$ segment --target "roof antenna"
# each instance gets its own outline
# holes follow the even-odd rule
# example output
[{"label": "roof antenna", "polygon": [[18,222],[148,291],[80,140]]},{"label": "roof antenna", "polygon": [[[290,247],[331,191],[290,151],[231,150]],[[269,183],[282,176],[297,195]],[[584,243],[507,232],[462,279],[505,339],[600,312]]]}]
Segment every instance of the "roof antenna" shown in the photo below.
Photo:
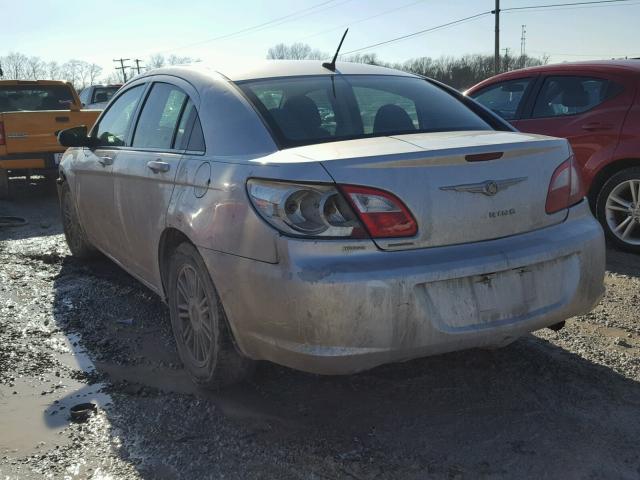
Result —
[{"label": "roof antenna", "polygon": [[347,28],[344,33],[340,42],[333,58],[331,62],[326,62],[322,63],[323,67],[335,72],[336,68],[336,61],[340,50],[344,40],[348,32],[348,28]]}]

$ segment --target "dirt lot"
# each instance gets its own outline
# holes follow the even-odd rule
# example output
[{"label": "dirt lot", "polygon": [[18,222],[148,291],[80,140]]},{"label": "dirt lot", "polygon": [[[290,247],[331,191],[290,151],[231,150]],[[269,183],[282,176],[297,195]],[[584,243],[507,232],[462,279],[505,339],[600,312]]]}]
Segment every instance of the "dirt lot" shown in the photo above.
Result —
[{"label": "dirt lot", "polygon": [[[216,395],[194,389],[181,368],[170,332],[167,308],[154,295],[106,259],[83,265],[69,256],[58,219],[56,197],[41,186],[22,186],[16,201],[0,203],[0,215],[22,215],[29,220],[28,226],[0,230],[0,478],[152,478],[413,479],[436,478],[640,478],[640,257],[609,251],[606,297],[590,315],[569,320],[566,328],[559,332],[540,331],[498,351],[468,351],[382,367],[366,373],[345,377],[323,377],[305,374],[269,364],[261,364],[253,381]],[[91,399],[99,404],[98,412],[85,424],[70,423],[68,416],[70,406]]]}]

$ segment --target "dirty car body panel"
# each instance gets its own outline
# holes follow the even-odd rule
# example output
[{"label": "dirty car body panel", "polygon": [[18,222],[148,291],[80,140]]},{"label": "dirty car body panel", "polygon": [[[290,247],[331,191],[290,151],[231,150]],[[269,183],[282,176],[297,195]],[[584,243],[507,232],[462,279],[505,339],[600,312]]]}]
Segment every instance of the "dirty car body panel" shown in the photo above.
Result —
[{"label": "dirty car body panel", "polygon": [[[93,136],[100,135],[100,123],[131,88],[143,88],[141,99],[127,115],[130,124],[119,140],[109,146],[112,163],[92,178],[113,201],[103,209],[93,193],[101,189],[85,186],[84,162],[96,161],[100,148],[70,148],[61,162],[61,173],[73,195],[87,236],[97,247],[164,298],[169,295],[163,278],[166,239],[177,234],[196,247],[219,294],[235,343],[244,356],[323,374],[345,374],[396,361],[467,348],[505,345],[526,333],[589,311],[603,294],[604,242],[601,228],[581,198],[550,211],[551,186],[568,177],[572,152],[565,140],[514,132],[481,112],[472,112],[474,128],[423,128],[427,113],[419,102],[409,107],[396,85],[375,92],[368,111],[351,107],[375,90],[365,77],[429,82],[406,73],[364,65],[340,64],[334,74],[315,62],[272,62],[238,71],[182,67],[164,68],[136,78],[119,91],[94,127]],[[161,149],[135,145],[156,85],[167,84],[184,94],[171,145]],[[429,84],[440,101],[462,102],[435,84]],[[271,205],[266,196],[283,191],[282,203]],[[403,130],[385,130],[385,122],[403,122]],[[162,119],[175,115],[167,99]],[[282,118],[305,111],[296,124]],[[307,120],[312,127],[303,134],[295,133]],[[85,221],[91,210],[101,221]],[[189,108],[198,114],[183,123]],[[287,79],[285,90],[276,88],[280,79]],[[319,205],[323,205],[322,222],[315,215]],[[318,195],[307,204],[304,195]],[[316,105],[309,115],[309,99]],[[315,79],[324,85],[313,90]]]}]

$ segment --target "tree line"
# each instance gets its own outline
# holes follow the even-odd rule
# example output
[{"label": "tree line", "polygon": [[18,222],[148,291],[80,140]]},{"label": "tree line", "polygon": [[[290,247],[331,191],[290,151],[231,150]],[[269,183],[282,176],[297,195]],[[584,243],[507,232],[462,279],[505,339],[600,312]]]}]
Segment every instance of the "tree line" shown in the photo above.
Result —
[{"label": "tree line", "polygon": [[[481,81],[494,75],[494,55],[470,54],[459,57],[443,56],[439,58],[421,57],[410,59],[403,62],[387,62],[379,58],[376,53],[370,54],[359,54],[341,57],[341,61],[357,62],[387,67],[405,71],[435,79],[460,90],[464,90]],[[285,44],[281,43],[269,48],[266,59],[321,60],[329,59],[332,55],[317,50],[304,43]],[[547,64],[549,60],[548,56],[534,57],[526,55],[515,56],[505,53],[500,60],[500,73],[522,68]]]},{"label": "tree line", "polygon": [[[103,68],[98,64],[76,59],[72,59],[63,63],[52,61],[46,61],[36,56],[30,56],[17,52],[11,52],[4,56],[0,56],[0,68],[2,72],[1,78],[7,80],[61,80],[71,82],[78,91],[87,86],[100,83],[109,84],[122,83],[124,79],[121,72],[113,71],[103,76]],[[143,70],[162,67],[168,65],[173,65],[191,63],[195,61],[192,57],[172,55],[166,57],[161,54],[156,54],[149,57],[145,63]],[[132,78],[138,72],[131,67],[127,74],[127,79]]]},{"label": "tree line", "polygon": [[[472,54],[459,57],[445,56],[439,58],[425,57],[414,58],[403,62],[387,62],[373,54],[359,54],[342,57],[342,60],[383,66],[402,70],[436,79],[458,89],[463,90],[494,74],[494,60],[492,55]],[[17,52],[12,52],[4,56],[0,56],[0,67],[3,73],[2,79],[33,80],[62,80],[71,82],[77,90],[96,83],[111,84],[124,82],[122,72],[112,71],[105,75],[102,66],[84,60],[72,59],[66,62],[46,61],[36,56],[30,56]],[[329,59],[332,55],[313,48],[305,43],[284,44],[280,43],[268,49],[267,59],[322,60]],[[506,54],[501,57],[501,72],[548,63],[548,57],[516,56]],[[142,69],[146,70],[171,65],[185,64],[200,61],[188,56],[154,54],[147,58]],[[127,78],[132,78],[138,72],[131,68],[127,73]]]}]

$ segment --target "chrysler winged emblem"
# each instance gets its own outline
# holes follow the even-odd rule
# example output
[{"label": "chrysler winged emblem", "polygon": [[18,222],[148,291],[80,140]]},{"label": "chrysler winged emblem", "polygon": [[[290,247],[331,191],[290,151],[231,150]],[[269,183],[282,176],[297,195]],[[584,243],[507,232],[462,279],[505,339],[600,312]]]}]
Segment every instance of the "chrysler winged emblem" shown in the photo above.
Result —
[{"label": "chrysler winged emblem", "polygon": [[517,178],[499,180],[487,180],[483,182],[468,184],[464,184],[440,187],[441,190],[474,193],[480,193],[489,196],[494,196],[499,192],[521,182],[525,181],[528,177],[519,177]]}]

